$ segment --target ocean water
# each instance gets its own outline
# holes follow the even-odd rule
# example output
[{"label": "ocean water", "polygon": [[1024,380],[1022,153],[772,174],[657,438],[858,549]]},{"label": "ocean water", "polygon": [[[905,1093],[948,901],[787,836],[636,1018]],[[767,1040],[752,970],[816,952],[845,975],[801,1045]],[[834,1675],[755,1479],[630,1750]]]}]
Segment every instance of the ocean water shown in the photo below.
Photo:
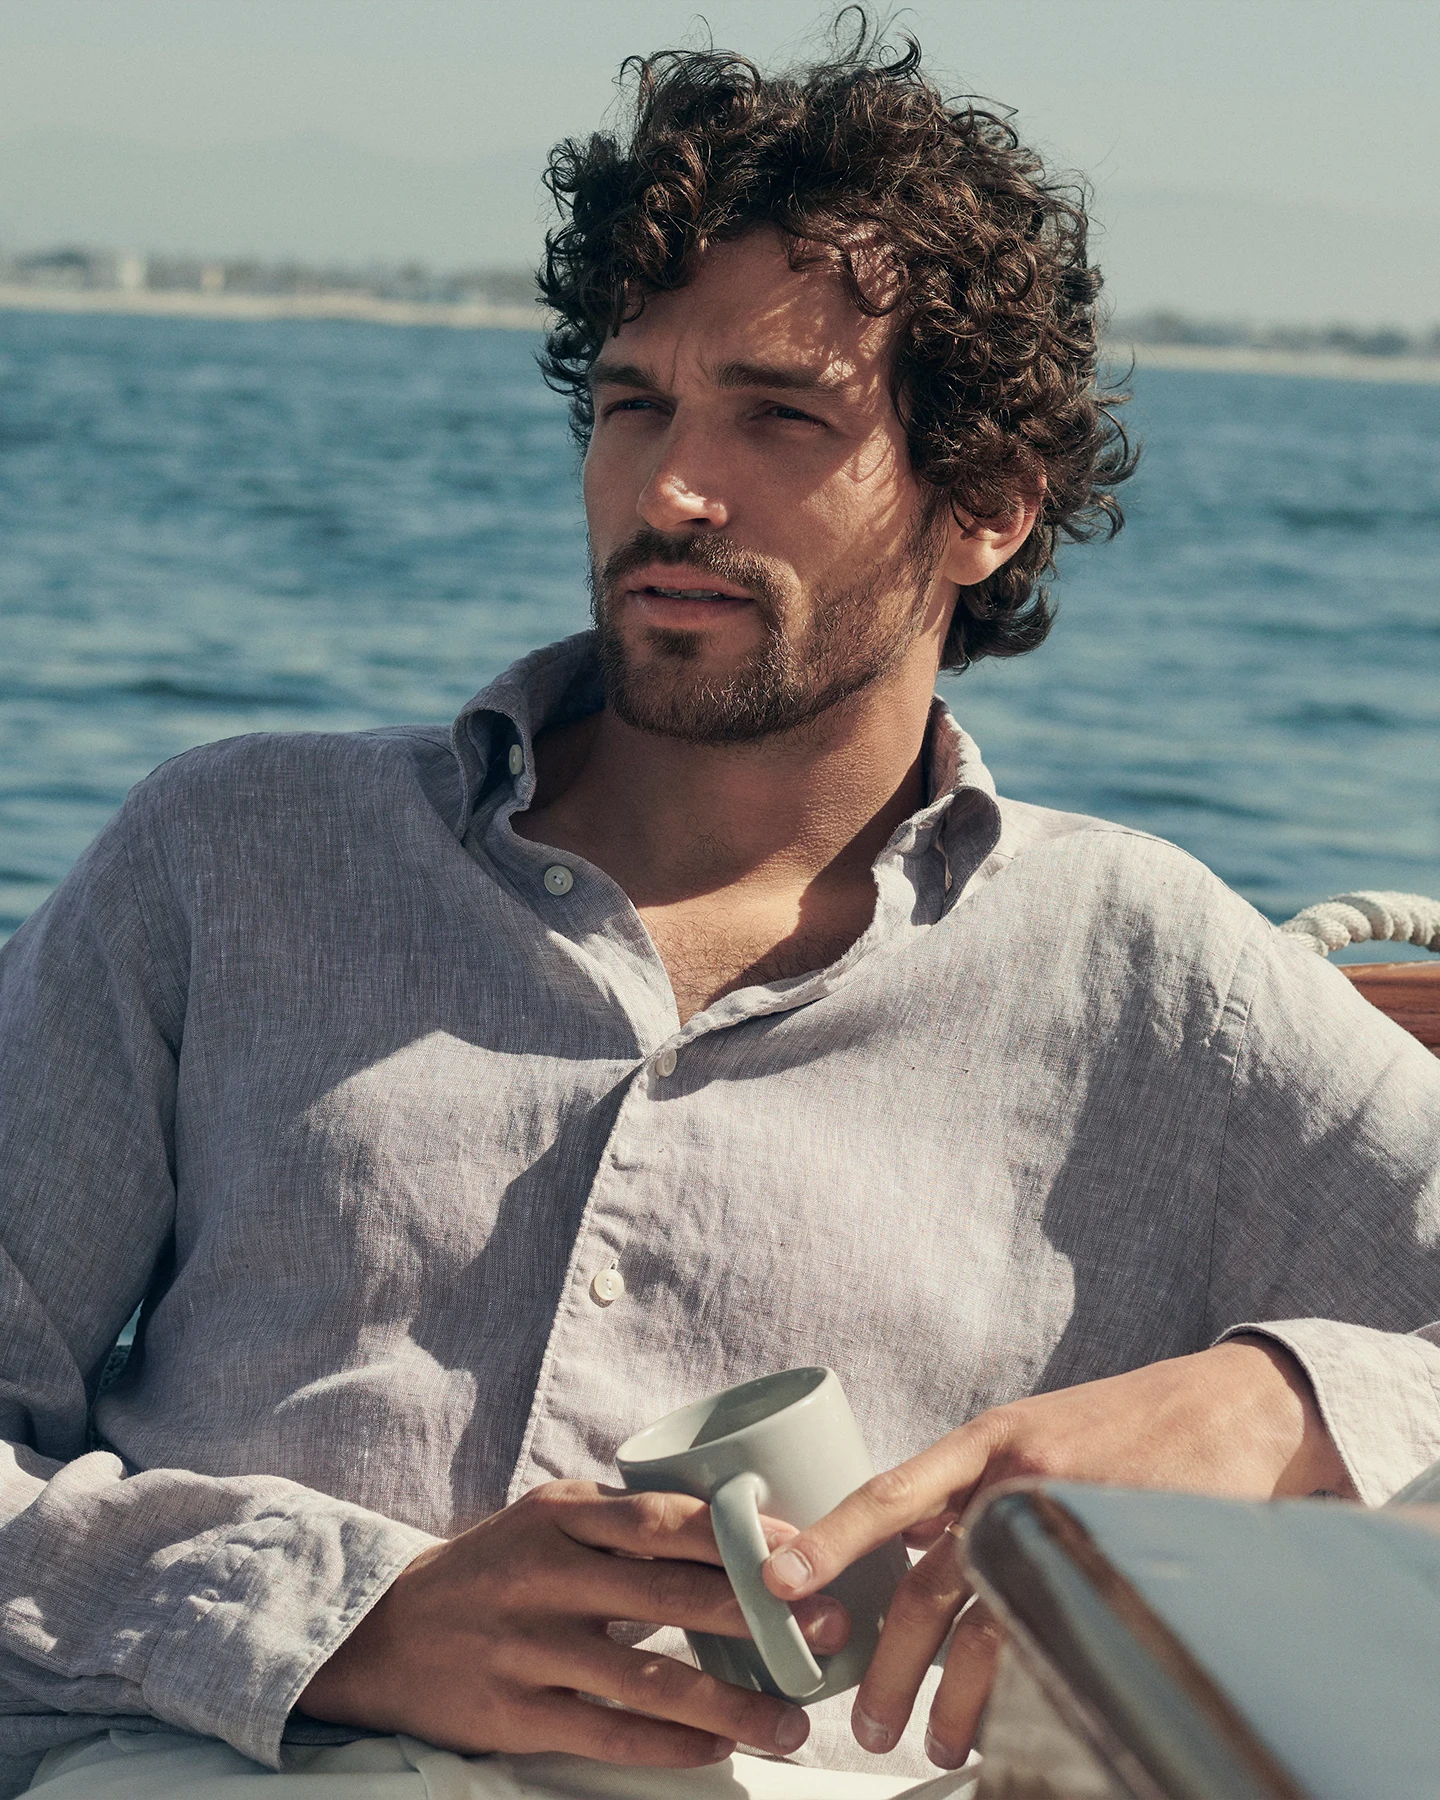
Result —
[{"label": "ocean water", "polygon": [[[255,730],[352,729],[413,719],[442,720],[513,657],[586,623],[583,520],[561,402],[541,385],[527,335],[302,322],[240,323],[0,313],[0,938],[37,906],[137,779],[190,744]],[[1141,473],[1127,489],[1128,527],[1113,545],[1069,548],[1061,560],[1059,624],[1039,653],[974,670],[945,689],[1008,794],[1127,821],[1187,847],[1273,918],[1348,887],[1440,892],[1440,388],[1153,370],[1138,373],[1130,423],[1146,444]]]}]

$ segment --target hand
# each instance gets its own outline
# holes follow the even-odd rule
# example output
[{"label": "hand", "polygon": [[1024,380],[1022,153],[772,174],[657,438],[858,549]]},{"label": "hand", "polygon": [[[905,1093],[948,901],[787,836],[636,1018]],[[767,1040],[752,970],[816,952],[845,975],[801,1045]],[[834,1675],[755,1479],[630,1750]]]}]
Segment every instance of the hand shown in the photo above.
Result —
[{"label": "hand", "polygon": [[[799,1748],[810,1728],[803,1708],[717,1680],[675,1659],[614,1643],[605,1629],[612,1620],[679,1626],[730,1637],[749,1635],[720,1559],[705,1503],[677,1494],[629,1494],[582,1482],[557,1482],[538,1488],[499,1514],[416,1557],[310,1681],[297,1705],[318,1719],[411,1735],[460,1752],[564,1750],[611,1762],[685,1768],[723,1760],[741,1742],[780,1756]],[[848,1639],[849,1623],[840,1604],[826,1596],[795,1608],[808,1641],[820,1652],[834,1652]],[[787,1524],[766,1520],[767,1541],[774,1546],[795,1534]],[[597,1696],[630,1710],[604,1707],[583,1696]]]},{"label": "hand", "polygon": [[926,1753],[942,1768],[959,1767],[970,1750],[993,1676],[999,1628],[965,1579],[955,1525],[973,1497],[1005,1478],[1041,1477],[1259,1498],[1324,1490],[1354,1496],[1348,1473],[1320,1418],[1307,1378],[1286,1351],[1265,1338],[1238,1338],[1208,1350],[1077,1387],[1033,1397],[987,1411],[911,1460],[872,1479],[818,1523],[771,1554],[764,1576],[773,1593],[793,1602],[815,1592],[852,1562],[897,1533],[926,1553],[898,1589],[873,1659],[855,1698],[851,1727],[862,1746],[878,1754],[895,1746],[909,1718],[922,1678],[962,1608],[971,1603],[954,1631],[927,1728]]}]

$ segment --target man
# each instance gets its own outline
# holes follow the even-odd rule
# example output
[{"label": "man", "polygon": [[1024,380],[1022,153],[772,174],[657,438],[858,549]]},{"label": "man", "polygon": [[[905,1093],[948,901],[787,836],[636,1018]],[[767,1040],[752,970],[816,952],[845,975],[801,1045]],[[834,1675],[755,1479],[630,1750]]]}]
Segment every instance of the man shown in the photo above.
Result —
[{"label": "man", "polygon": [[[395,1732],[461,1751],[564,1749],[631,1764],[702,1765],[743,1744],[832,1765],[918,1772],[964,1760],[986,1690],[991,1628],[972,1608],[955,1628],[943,1681],[917,1710],[922,1677],[967,1597],[950,1527],[976,1490],[1017,1471],[1257,1496],[1323,1490],[1379,1502],[1440,1452],[1440,1349],[1419,1328],[1440,1311],[1439,1069],[1421,1049],[1180,852],[1135,832],[997,799],[974,747],[932,696],[937,667],[1030,648],[1045,634],[1042,578],[1057,542],[1117,518],[1109,487],[1126,469],[1095,386],[1095,290],[1080,213],[998,119],[944,102],[917,68],[864,47],[792,80],[764,80],[737,58],[685,52],[644,64],[631,136],[560,147],[550,177],[569,214],[547,260],[550,379],[570,391],[583,442],[597,632],[532,655],[466,706],[453,730],[239,740],[190,754],[151,777],[4,956],[1,1052],[7,1522],[0,1534],[0,1692],[14,1789],[47,1751],[122,1724],[205,1734],[275,1767],[283,1745]],[[898,1529],[924,1548],[855,1702],[803,1710],[706,1678],[647,1630],[744,1631],[700,1505],[608,1489],[617,1442],[670,1405],[767,1370],[817,1361],[838,1368],[884,1476],[798,1538],[777,1522],[769,1578],[822,1651],[847,1631],[821,1587],[842,1565]],[[143,1300],[134,1355],[86,1420],[106,1351]]]}]

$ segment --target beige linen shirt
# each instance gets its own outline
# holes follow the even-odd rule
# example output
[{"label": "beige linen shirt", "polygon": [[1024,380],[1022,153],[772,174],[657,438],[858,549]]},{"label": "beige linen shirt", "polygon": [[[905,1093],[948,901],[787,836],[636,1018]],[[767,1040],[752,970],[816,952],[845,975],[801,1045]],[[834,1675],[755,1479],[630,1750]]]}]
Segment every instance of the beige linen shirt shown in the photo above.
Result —
[{"label": "beige linen shirt", "polygon": [[[703,1392],[790,1365],[835,1367],[881,1467],[902,1459],[988,1406],[1204,1347],[1244,1322],[1262,1322],[1303,1361],[1363,1498],[1377,1503],[1440,1453],[1440,1064],[1179,849],[1120,826],[999,799],[973,745],[937,701],[928,742],[929,799],[876,858],[874,922],[828,969],[731,993],[681,1026],[664,969],[632,905],[604,873],[511,831],[534,792],[533,734],[601,704],[590,643],[583,637],[534,653],[465,707],[453,729],[241,738],[186,754],[141,783],[66,882],[0,954],[0,1428],[0,1746],[14,1791],[46,1748],[110,1724],[166,1721],[275,1764],[282,1739],[345,1737],[290,1714],[311,1674],[413,1554],[553,1476],[613,1477],[613,1450],[638,1425]],[[836,1766],[877,1767],[849,1740],[844,1699],[818,1708],[807,1757]],[[97,1401],[99,1372],[126,1319],[144,1303],[134,1355]],[[914,1732],[888,1766],[926,1769]]]}]

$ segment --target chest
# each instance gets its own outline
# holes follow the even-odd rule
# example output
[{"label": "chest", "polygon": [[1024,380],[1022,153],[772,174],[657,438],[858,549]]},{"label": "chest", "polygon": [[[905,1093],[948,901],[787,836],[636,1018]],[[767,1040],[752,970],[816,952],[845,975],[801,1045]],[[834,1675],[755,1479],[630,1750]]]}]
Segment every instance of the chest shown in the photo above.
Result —
[{"label": "chest", "polygon": [[667,906],[642,906],[636,909],[667,972],[682,1024],[726,994],[743,987],[784,980],[826,968],[844,954],[871,922],[875,897],[869,881],[841,891],[827,893],[813,887],[807,892],[758,898],[731,890]]},{"label": "chest", "polygon": [[[959,1386],[936,1395],[946,1416],[965,1416],[975,1371],[1003,1365],[1022,1386],[1034,1385],[1079,1297],[1112,1342],[1134,1284],[1185,1296],[1168,1317],[1183,1337],[1204,1284],[1194,1254],[1208,1250],[1216,1108],[1197,1102],[1183,1131],[1153,1129],[1171,1072],[1143,1018],[1102,1020],[1094,993],[1083,1011],[1026,959],[1023,990],[992,960],[950,953],[938,929],[899,952],[877,953],[812,1001],[682,1037],[645,1031],[620,1003],[606,963],[510,956],[423,965],[393,939],[387,1007],[354,981],[349,943],[315,947],[326,978],[238,1013],[224,984],[193,1011],[180,1099],[176,1294],[199,1320],[254,1306],[257,1286],[286,1294],[325,1270],[324,1302],[448,1368],[494,1370],[520,1344],[544,1347],[558,1303],[572,1320],[571,1380],[583,1366],[604,1386],[616,1368],[665,1364],[685,1390],[804,1360],[847,1362],[883,1393],[904,1371],[951,1369]],[[1100,1025],[1108,1042],[1103,1066],[1077,1081],[1073,1046]],[[597,1306],[590,1283],[612,1267],[624,1276],[626,1305]],[[1173,1189],[1194,1182],[1196,1206],[1176,1204]],[[516,1367],[517,1397],[534,1376]]]}]

